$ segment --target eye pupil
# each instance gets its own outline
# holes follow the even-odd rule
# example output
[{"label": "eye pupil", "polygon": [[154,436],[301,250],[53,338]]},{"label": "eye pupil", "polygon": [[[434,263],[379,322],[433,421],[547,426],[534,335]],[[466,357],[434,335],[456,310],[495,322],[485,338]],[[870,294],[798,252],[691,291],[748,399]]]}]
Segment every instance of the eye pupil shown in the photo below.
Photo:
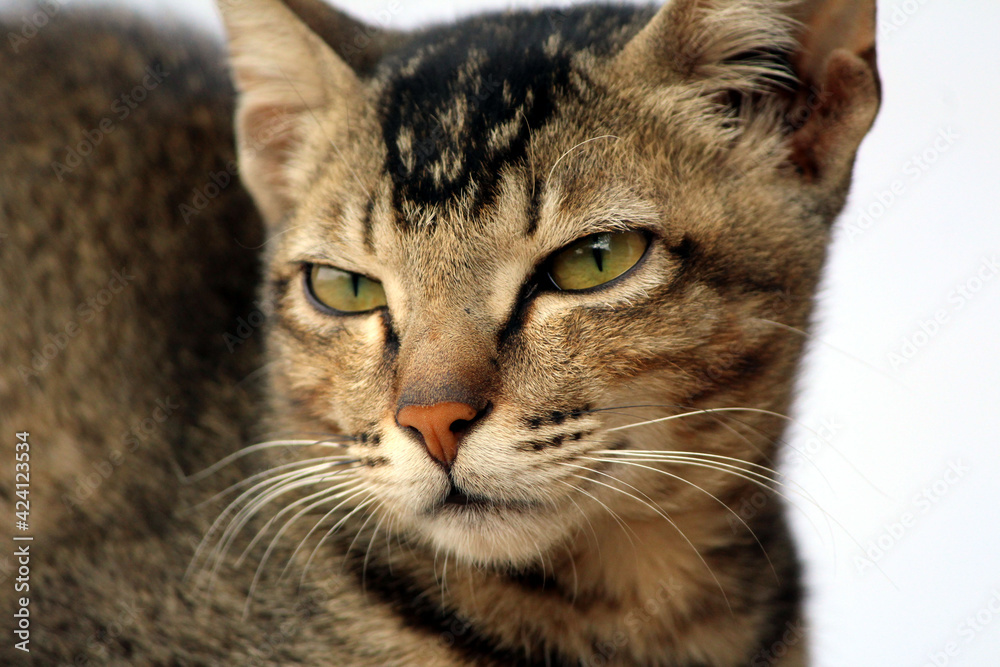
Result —
[{"label": "eye pupil", "polygon": [[595,245],[592,250],[595,263],[598,271],[603,272],[603,258],[604,250],[600,248]]},{"label": "eye pupil", "polygon": [[353,291],[354,296],[357,297],[359,292],[359,288],[360,276],[357,274],[351,274],[351,278]]}]

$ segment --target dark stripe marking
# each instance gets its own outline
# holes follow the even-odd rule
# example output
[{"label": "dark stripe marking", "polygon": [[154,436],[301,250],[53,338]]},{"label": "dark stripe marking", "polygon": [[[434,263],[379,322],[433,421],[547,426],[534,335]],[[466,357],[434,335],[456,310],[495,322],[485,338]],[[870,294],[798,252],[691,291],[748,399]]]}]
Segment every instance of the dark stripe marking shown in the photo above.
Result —
[{"label": "dark stripe marking", "polygon": [[374,555],[369,556],[365,567],[366,554],[353,552],[347,557],[347,566],[357,578],[359,587],[363,583],[366,591],[375,595],[392,608],[406,626],[439,638],[446,635],[454,639],[452,647],[472,663],[484,667],[508,667],[513,664],[522,667],[577,667],[579,663],[570,659],[550,648],[544,648],[539,644],[532,646],[533,656],[527,657],[520,651],[501,646],[496,640],[482,632],[452,610],[434,603],[440,596],[432,594],[418,586],[414,580],[394,567],[392,572]]}]

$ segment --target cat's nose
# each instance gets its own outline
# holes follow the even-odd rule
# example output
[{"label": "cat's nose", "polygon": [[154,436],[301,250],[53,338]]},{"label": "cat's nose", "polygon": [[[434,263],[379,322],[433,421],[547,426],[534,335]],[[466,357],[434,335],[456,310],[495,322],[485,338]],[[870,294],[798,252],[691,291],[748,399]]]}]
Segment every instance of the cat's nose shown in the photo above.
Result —
[{"label": "cat's nose", "polygon": [[462,402],[440,402],[429,406],[417,405],[406,405],[398,410],[396,420],[400,427],[414,429],[418,431],[429,454],[446,468],[450,467],[456,456],[461,438],[477,418],[479,413],[473,406]]}]

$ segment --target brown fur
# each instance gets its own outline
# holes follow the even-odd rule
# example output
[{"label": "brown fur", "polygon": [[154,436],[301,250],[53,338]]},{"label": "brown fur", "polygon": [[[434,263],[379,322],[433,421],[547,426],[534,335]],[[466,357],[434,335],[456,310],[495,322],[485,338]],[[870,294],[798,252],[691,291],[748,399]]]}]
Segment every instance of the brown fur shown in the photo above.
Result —
[{"label": "brown fur", "polygon": [[[63,115],[64,135],[41,135],[37,149],[14,129],[4,158],[4,227],[18,236],[2,245],[4,310],[34,320],[24,338],[4,340],[3,429],[32,431],[39,538],[32,592],[38,654],[66,660],[81,654],[98,661],[264,662],[369,665],[574,664],[675,665],[805,664],[797,563],[775,494],[723,469],[647,461],[638,466],[611,462],[600,450],[698,452],[773,468],[803,338],[786,327],[806,329],[831,223],[846,197],[854,153],[879,106],[868,13],[845,20],[838,6],[785,13],[784,3],[681,0],[596,26],[594,48],[576,48],[559,30],[543,44],[546,58],[570,63],[545,118],[532,126],[541,89],[520,100],[514,78],[489,88],[490,55],[474,51],[454,64],[456,93],[433,118],[443,134],[429,144],[417,110],[393,130],[391,92],[438,55],[409,45],[448,37],[382,35],[353,50],[342,41],[358,24],[306,0],[223,3],[238,98],[237,134],[241,176],[268,223],[263,308],[268,317],[266,362],[256,356],[257,335],[229,355],[225,335],[250,311],[257,229],[240,190],[230,187],[201,214],[206,224],[183,225],[178,206],[229,156],[225,134],[230,102],[214,71],[168,79],[182,110],[153,97],[63,186],[45,172],[51,155],[101,118],[106,88],[124,88],[153,56],[189,73],[218,61],[145,36],[143,53],[95,25],[119,51],[87,53],[93,69],[124,72],[103,89],[68,69],[67,78],[94,95],[63,111],[54,100],[64,81],[14,102],[21,128],[42,114]],[[652,247],[632,273],[600,290],[576,294],[525,288],[548,255],[589,233],[621,229],[647,229]],[[338,476],[317,476],[233,534],[233,547],[212,553],[231,515],[209,531],[212,509],[180,511],[264,468],[340,454]],[[448,477],[393,415],[406,400],[449,400],[458,394],[491,406],[464,438]],[[107,321],[84,330],[41,376],[20,380],[38,336],[56,328],[119,261],[142,267],[140,279],[108,307]],[[302,292],[302,262],[327,263],[384,283],[389,310],[345,317],[319,312]],[[59,504],[90,462],[110,456],[111,438],[176,393],[184,409],[83,501]],[[272,436],[339,441],[254,455],[194,485],[177,481],[247,442]],[[504,95],[506,114],[472,149],[461,142],[477,119],[471,110],[488,95]],[[253,434],[255,383],[244,378],[263,363],[268,373],[270,420]],[[344,481],[344,491],[292,525],[263,553],[274,532],[315,494]],[[442,507],[450,480],[469,494],[490,498],[494,509]],[[33,70],[15,58],[5,69],[6,94],[25,89]],[[66,43],[56,27],[29,45],[41,60]],[[478,172],[474,161],[521,147],[525,156]],[[104,634],[123,603],[139,607],[120,635]],[[290,557],[296,578],[310,565],[302,591],[276,579]],[[81,237],[72,243],[42,241],[59,224]],[[233,562],[257,531],[266,538],[244,563]],[[744,412],[708,412],[632,427],[639,421],[736,406]],[[67,611],[66,600],[85,599],[86,612]],[[759,511],[744,511],[755,494],[766,499]],[[488,19],[465,28],[495,34]]]}]

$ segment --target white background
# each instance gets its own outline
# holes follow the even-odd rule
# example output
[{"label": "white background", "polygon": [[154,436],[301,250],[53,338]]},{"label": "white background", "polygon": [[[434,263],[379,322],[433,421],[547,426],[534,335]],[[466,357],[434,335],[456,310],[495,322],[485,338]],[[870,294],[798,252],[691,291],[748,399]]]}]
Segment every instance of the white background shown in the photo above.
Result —
[{"label": "white background", "polygon": [[[1000,1],[888,0],[880,3],[879,62],[884,88],[883,111],[859,155],[851,200],[839,222],[819,306],[789,446],[801,453],[788,461],[789,482],[800,485],[812,498],[795,497],[794,521],[808,567],[809,609],[815,664],[820,667],[965,666],[991,667],[1000,664],[1000,347],[1000,276],[989,262],[1000,259]],[[539,3],[466,0],[433,3],[410,0],[349,0],[338,4],[358,17],[399,29],[454,18],[486,7],[535,6]],[[215,9],[208,0],[128,0],[155,17],[169,12],[221,31]]]}]

